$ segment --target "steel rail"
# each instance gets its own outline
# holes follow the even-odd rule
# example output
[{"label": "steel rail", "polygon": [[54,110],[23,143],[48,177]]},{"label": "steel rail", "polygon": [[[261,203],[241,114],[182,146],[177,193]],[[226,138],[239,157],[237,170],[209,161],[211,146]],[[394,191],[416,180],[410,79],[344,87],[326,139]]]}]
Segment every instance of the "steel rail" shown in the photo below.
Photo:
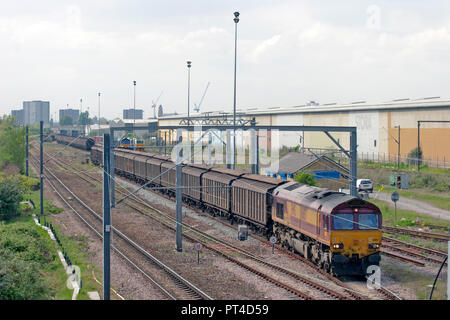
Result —
[{"label": "steel rail", "polygon": [[437,233],[420,231],[416,230],[407,229],[407,228],[383,226],[383,231],[387,233],[394,234],[404,234],[427,239],[431,239],[439,241],[450,241],[450,235]]},{"label": "steel rail", "polygon": [[[288,275],[300,281],[317,290],[339,299],[349,299],[349,298],[333,290],[311,280],[294,272],[271,263],[261,260],[253,254],[243,249],[225,242],[222,240],[205,233],[193,227],[183,223],[183,227],[187,228],[203,237],[214,241],[237,252],[245,255],[249,258],[278,271]],[[156,211],[165,217],[176,223],[176,220],[150,205],[135,195],[133,195],[134,199],[142,205]],[[344,287],[341,284],[334,282],[341,287],[355,299],[362,299],[359,295],[348,291],[352,289]],[[90,175],[83,171],[78,171],[81,173],[96,181],[100,181],[99,179]],[[147,214],[134,206],[129,204],[126,204],[129,206],[147,216]],[[216,249],[204,243],[204,245],[209,247],[212,250],[222,254],[221,252],[216,251]],[[82,179],[92,184],[92,182],[77,174]],[[198,239],[191,238],[194,241],[198,241]],[[120,189],[116,191],[123,193]],[[170,225],[166,227],[173,228]],[[59,162],[64,163],[61,159]],[[154,218],[151,215],[150,218]]]},{"label": "steel rail", "polygon": [[381,253],[391,257],[394,258],[406,261],[417,265],[421,267],[424,267],[425,265],[424,263],[410,258],[408,257],[402,256],[386,250],[382,248]]},{"label": "steel rail", "polygon": [[[168,266],[154,256],[147,252],[145,250],[116,228],[112,226],[112,228],[123,240],[136,249],[145,256],[167,273],[178,281],[183,285],[189,288],[200,297],[207,300],[213,300],[210,296],[205,293],[200,289],[180,275]],[[99,219],[101,222],[102,218],[93,210],[87,205],[75,194],[59,179],[46,167],[44,169],[48,172],[73,196],[89,211],[93,214],[95,218]]]},{"label": "steel rail", "polygon": [[[216,253],[221,255],[227,259],[253,273],[278,286],[306,300],[313,300],[314,298],[266,274],[232,257],[204,241],[200,240],[196,237],[190,236],[184,233],[183,236],[184,236],[192,241],[201,242],[203,246]],[[286,273],[310,286],[335,297],[342,299],[347,298],[331,290],[327,290],[327,288],[318,284],[315,284],[311,281],[292,272],[290,274],[281,268],[285,274]],[[174,230],[174,227],[152,216],[150,216],[135,206],[127,202],[127,205],[147,216],[154,219],[160,223],[173,230]],[[145,203],[139,203],[146,206],[155,211],[162,214],[173,222],[173,218],[166,215],[159,210]],[[183,224],[183,227],[191,229],[191,231],[196,231],[190,226]],[[100,180],[84,173],[92,179],[99,181]],[[203,232],[203,236],[210,237],[210,236]],[[273,265],[269,263],[263,262],[267,265]],[[230,246],[224,242],[222,244]],[[273,267],[277,267],[274,264]]]},{"label": "steel rail", "polygon": [[[283,248],[280,248],[277,246],[279,250],[284,250],[285,252],[307,264],[315,270],[319,272],[339,286],[343,288],[345,292],[349,294],[352,298],[357,299],[362,299],[363,297],[360,293],[350,288],[345,284],[339,280],[318,267],[311,262],[298,256]],[[273,267],[285,273],[290,273],[290,271],[282,268],[278,266],[266,262],[259,259],[260,262],[270,267]],[[253,256],[252,258],[258,258],[250,253],[242,249],[236,247],[229,244],[225,244],[225,245],[241,252],[249,256]],[[78,171],[92,179],[99,181],[99,179],[95,178],[83,171]],[[151,209],[160,211],[146,203],[140,203],[143,205],[150,207]],[[80,175],[77,175],[82,179],[92,184],[92,182],[84,178]],[[347,297],[343,297],[343,295],[339,294],[335,297],[339,297],[344,299],[348,299]],[[314,287],[316,284],[311,282],[310,286]],[[295,272],[292,276],[296,278],[297,274]],[[138,201],[142,202],[142,200],[135,196]],[[202,233],[200,230],[196,230],[197,233]],[[190,228],[187,224],[183,226]],[[211,238],[210,234],[206,236]],[[333,296],[333,293],[329,294]],[[61,159],[60,161],[64,163]],[[214,240],[219,240],[218,238]]]},{"label": "steel rail", "polygon": [[401,241],[397,239],[384,236],[383,235],[383,239],[385,239],[388,241],[397,243],[402,245],[420,250],[421,250],[430,254],[437,255],[445,258],[446,256],[447,258],[447,253],[443,251],[437,249],[429,248],[424,247]]}]

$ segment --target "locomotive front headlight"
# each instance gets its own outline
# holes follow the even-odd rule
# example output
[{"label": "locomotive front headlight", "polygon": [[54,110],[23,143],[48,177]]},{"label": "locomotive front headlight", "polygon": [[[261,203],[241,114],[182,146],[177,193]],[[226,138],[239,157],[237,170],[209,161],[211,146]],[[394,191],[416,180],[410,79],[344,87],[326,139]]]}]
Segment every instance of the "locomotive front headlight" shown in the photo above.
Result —
[{"label": "locomotive front headlight", "polygon": [[380,244],[378,243],[369,243],[369,248],[372,249],[376,249],[380,248]]},{"label": "locomotive front headlight", "polygon": [[343,249],[343,243],[335,243],[337,244],[333,244],[333,248],[336,249]]}]

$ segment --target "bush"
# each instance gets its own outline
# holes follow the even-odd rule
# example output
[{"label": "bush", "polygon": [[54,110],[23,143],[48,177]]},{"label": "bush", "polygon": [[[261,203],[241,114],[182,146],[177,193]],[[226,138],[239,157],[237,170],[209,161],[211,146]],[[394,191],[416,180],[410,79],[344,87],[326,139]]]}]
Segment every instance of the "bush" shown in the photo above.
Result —
[{"label": "bush", "polygon": [[8,219],[21,213],[18,209],[20,202],[23,197],[23,192],[24,190],[21,185],[15,182],[14,179],[6,179],[1,181],[0,182],[0,219]]},{"label": "bush", "polygon": [[408,155],[408,161],[407,159],[408,165],[417,165],[417,163],[422,164],[422,151],[420,148],[416,148],[412,150],[411,150]]},{"label": "bush", "polygon": [[450,184],[448,183],[442,182],[438,184],[437,184],[433,189],[440,192],[445,192],[450,191]]},{"label": "bush", "polygon": [[26,262],[5,251],[0,251],[0,300],[25,300],[48,299],[50,298],[49,291],[41,277],[38,265],[32,262]]},{"label": "bush", "polygon": [[18,184],[26,192],[39,190],[40,184],[40,183],[39,179],[29,177],[22,175],[16,175],[10,178],[13,182]]},{"label": "bush", "polygon": [[297,182],[305,184],[312,186],[316,186],[316,181],[313,175],[308,173],[299,173],[294,176],[294,180]]},{"label": "bush", "polygon": [[43,279],[41,270],[45,269],[51,262],[56,260],[56,253],[49,249],[50,239],[42,238],[38,230],[35,226],[22,222],[17,222],[0,226],[0,300],[50,299],[50,290]]},{"label": "bush", "polygon": [[415,176],[412,182],[412,185],[417,188],[434,188],[438,183],[436,177],[430,174],[420,174],[416,176]]}]

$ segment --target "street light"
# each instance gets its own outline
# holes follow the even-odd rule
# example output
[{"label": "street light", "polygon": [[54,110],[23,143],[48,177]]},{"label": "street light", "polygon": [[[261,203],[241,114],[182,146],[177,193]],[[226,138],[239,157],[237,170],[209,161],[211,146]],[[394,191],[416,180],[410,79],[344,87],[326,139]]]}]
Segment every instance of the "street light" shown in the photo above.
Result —
[{"label": "street light", "polygon": [[188,73],[188,92],[187,109],[187,117],[188,123],[187,122],[188,126],[190,122],[190,70],[192,62],[191,61],[187,61]]},{"label": "street light", "polygon": [[237,25],[239,21],[239,12],[234,12],[235,19],[234,17],[233,21],[235,22],[235,52],[234,73],[234,94],[233,115],[233,169],[235,169],[236,163],[236,68],[237,62],[236,64],[237,58]]}]

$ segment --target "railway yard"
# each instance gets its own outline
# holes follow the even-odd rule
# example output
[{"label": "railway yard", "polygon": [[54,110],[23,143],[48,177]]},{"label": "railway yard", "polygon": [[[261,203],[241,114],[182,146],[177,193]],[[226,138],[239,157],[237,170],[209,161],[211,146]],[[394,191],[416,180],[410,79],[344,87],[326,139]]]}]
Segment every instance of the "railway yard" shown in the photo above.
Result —
[{"label": "railway yard", "polygon": [[386,308],[393,307],[406,318],[420,310],[435,315],[440,304],[447,309],[450,298],[450,104],[445,75],[450,73],[450,1],[389,1],[215,1],[18,1],[3,1],[0,28],[4,70],[0,125],[0,306],[18,317],[25,313],[54,315],[84,317],[99,309],[99,317],[136,315],[141,305],[143,318],[186,319],[281,319],[290,317],[329,318],[388,314]]},{"label": "railway yard", "polygon": [[[272,254],[272,246],[266,237],[250,234],[248,241],[237,241],[237,226],[218,216],[214,217],[198,209],[183,204],[183,252],[177,252],[174,245],[176,224],[175,215],[175,200],[155,190],[141,189],[138,193],[122,202],[111,210],[112,223],[111,284],[114,290],[110,298],[130,300],[142,299],[161,300],[234,300],[397,300],[425,298],[427,294],[424,282],[433,278],[446,256],[446,251],[430,247],[427,242],[445,244],[450,238],[444,227],[437,226],[430,231],[383,226],[383,239],[381,245],[381,288],[368,289],[366,278],[355,276],[333,276],[298,254],[276,244]],[[102,170],[88,161],[90,152],[54,143],[44,143],[45,197],[51,199],[54,204],[64,209],[62,213],[45,217],[60,231],[71,237],[82,236],[87,239],[90,263],[102,269]],[[116,176],[116,196],[121,198],[141,185],[123,177]],[[36,177],[39,171],[39,149],[30,149],[30,164]],[[441,299],[445,294],[446,264],[442,271],[435,295]],[[419,239],[420,245],[404,239],[405,237]],[[200,243],[202,248],[199,253],[196,248]],[[90,277],[94,275],[84,273],[82,277]],[[406,282],[404,273],[409,275]]]}]

